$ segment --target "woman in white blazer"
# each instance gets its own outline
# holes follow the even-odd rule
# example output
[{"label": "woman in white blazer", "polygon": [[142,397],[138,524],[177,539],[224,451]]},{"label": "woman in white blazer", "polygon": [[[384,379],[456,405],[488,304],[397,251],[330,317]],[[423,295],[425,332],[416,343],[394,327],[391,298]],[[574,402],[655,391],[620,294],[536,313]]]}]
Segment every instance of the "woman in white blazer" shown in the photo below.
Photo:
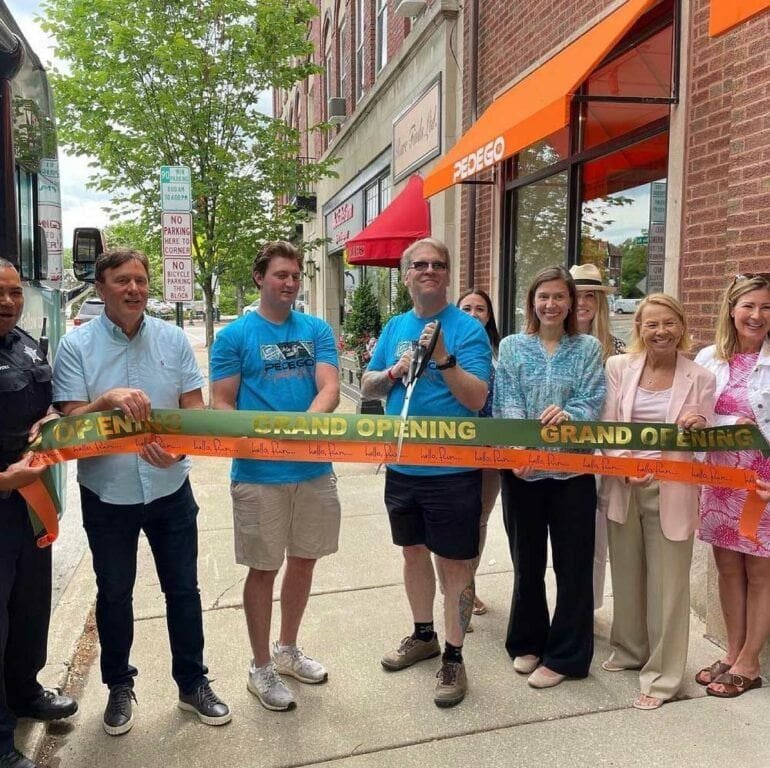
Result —
[{"label": "woman in white blazer", "polygon": [[[689,577],[694,532],[698,521],[698,486],[654,481],[651,475],[640,478],[604,477],[600,493],[600,508],[607,514],[613,594],[612,655],[601,666],[611,672],[639,668],[640,692],[632,705],[638,709],[653,710],[677,694],[683,679],[688,645],[690,604]],[[664,294],[651,294],[640,303],[634,318],[629,354],[610,358],[606,364],[607,394],[602,419],[608,421],[676,423],[682,430],[706,427],[713,419],[715,376],[681,354],[690,346],[684,312],[678,301]],[[629,455],[678,460],[692,460],[692,454],[654,451],[634,452],[613,451],[613,455]]]},{"label": "woman in white blazer", "polygon": [[[740,534],[740,515],[747,496],[747,490],[705,487],[701,498],[699,537],[712,546],[719,577],[718,584],[727,637],[727,647],[724,656],[699,672],[695,678],[713,697],[732,698],[761,685],[759,654],[770,636],[770,503],[765,507],[754,539]],[[770,273],[737,276],[724,295],[717,324],[716,343],[700,352],[696,360],[713,372],[717,380],[716,424],[755,424],[770,443]],[[752,469],[765,481],[770,480],[770,459],[757,451],[742,450],[709,453],[707,461]]]}]

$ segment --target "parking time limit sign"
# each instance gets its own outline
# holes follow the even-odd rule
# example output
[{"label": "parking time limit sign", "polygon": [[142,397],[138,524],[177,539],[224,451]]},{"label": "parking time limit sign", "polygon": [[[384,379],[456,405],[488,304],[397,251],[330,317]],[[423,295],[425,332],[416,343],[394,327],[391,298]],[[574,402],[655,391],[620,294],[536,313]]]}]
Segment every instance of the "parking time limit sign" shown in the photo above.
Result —
[{"label": "parking time limit sign", "polygon": [[161,201],[161,207],[163,211],[190,211],[192,207],[191,184],[191,172],[188,166],[161,166],[160,175]]}]

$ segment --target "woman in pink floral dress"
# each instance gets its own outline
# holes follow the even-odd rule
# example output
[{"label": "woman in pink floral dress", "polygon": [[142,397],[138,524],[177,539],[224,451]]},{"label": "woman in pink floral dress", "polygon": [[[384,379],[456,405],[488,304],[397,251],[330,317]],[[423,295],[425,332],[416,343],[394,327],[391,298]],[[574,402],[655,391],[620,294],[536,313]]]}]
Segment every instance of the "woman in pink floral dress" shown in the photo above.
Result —
[{"label": "woman in pink floral dress", "polygon": [[[759,654],[770,635],[770,503],[764,510],[755,542],[739,533],[740,516],[748,491],[742,490],[704,487],[701,498],[699,538],[712,545],[718,573],[719,594],[727,632],[727,648],[723,658],[698,673],[696,681],[707,686],[707,694],[730,699],[761,685]],[[758,426],[766,440],[770,439],[770,273],[738,275],[725,293],[718,320],[715,345],[701,351],[695,360],[717,376],[716,425],[749,424]],[[753,469],[764,482],[760,487],[766,490],[770,475],[770,460],[757,451],[743,450],[708,453],[708,462]]]}]

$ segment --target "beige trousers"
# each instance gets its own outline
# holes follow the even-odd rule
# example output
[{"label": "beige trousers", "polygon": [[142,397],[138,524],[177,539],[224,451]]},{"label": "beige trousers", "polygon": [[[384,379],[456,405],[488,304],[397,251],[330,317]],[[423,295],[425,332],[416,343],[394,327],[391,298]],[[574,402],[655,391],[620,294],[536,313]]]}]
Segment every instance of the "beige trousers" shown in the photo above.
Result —
[{"label": "beige trousers", "polygon": [[640,689],[642,693],[665,700],[673,698],[681,686],[687,657],[690,613],[689,576],[693,544],[693,535],[684,541],[671,541],[664,536],[660,524],[658,482],[653,482],[647,487],[634,486],[631,490],[628,516],[624,525],[608,520],[608,535],[614,602],[611,642],[614,649],[609,661],[613,666],[640,669]]}]

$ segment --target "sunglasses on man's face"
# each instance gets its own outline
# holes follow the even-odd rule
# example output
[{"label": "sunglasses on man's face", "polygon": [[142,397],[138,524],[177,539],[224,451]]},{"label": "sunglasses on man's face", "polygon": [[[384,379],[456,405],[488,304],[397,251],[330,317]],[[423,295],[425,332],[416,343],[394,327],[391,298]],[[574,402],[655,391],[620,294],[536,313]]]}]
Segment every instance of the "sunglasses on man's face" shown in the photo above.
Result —
[{"label": "sunglasses on man's face", "polygon": [[426,272],[430,266],[434,272],[443,272],[447,270],[447,263],[440,261],[414,261],[409,265],[411,269],[413,269],[419,272]]}]

